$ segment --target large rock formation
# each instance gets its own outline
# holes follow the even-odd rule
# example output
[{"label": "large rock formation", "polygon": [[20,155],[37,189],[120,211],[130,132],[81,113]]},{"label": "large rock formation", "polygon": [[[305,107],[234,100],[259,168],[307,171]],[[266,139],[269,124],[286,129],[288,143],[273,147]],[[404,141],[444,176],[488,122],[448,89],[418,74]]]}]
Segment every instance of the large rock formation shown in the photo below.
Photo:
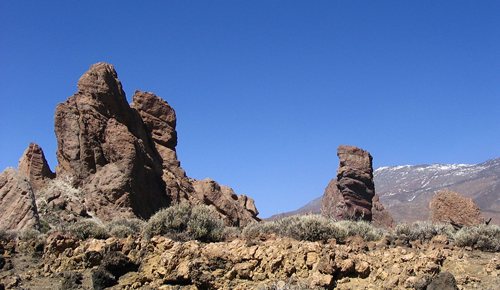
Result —
[{"label": "large rock formation", "polygon": [[25,151],[18,164],[18,169],[20,173],[25,175],[31,184],[34,191],[37,191],[45,186],[47,181],[51,179],[55,178],[55,174],[51,170],[47,162],[43,151],[41,147],[37,144],[31,143]]},{"label": "large rock formation", "polygon": [[176,155],[177,136],[175,111],[168,103],[152,93],[136,91],[132,105],[128,104],[122,86],[112,65],[104,63],[96,63],[78,80],[78,92],[57,106],[55,116],[55,131],[58,145],[57,152],[58,165],[55,174],[50,170],[41,148],[35,144],[30,144],[19,163],[19,173],[12,169],[2,173],[0,204],[3,228],[24,227],[29,223],[39,224],[33,188],[37,194],[43,220],[53,225],[70,222],[87,217],[97,217],[104,221],[122,217],[133,217],[148,218],[161,208],[167,207],[172,203],[187,202],[193,204],[206,203],[214,206],[230,225],[244,225],[257,220],[258,212],[252,199],[243,195],[237,196],[232,189],[220,185],[213,181],[196,181],[187,177]]},{"label": "large rock formation", "polygon": [[470,198],[466,198],[455,192],[447,190],[444,190],[437,192],[429,204],[431,219],[432,221],[437,222],[452,223],[461,226],[469,226],[483,224],[485,221],[477,204]]},{"label": "large rock formation", "polygon": [[337,180],[332,180],[326,188],[322,203],[322,212],[324,215],[338,219],[360,219],[370,221],[372,220],[372,200],[375,194],[375,189],[373,179],[372,156],[366,151],[353,146],[346,146],[342,145],[338,147],[337,153],[340,163],[337,173]]},{"label": "large rock formation", "polygon": [[57,106],[55,118],[55,131],[58,145],[57,154],[58,163],[57,175],[68,175],[72,177],[76,185],[82,187],[86,194],[86,203],[89,209],[97,214],[100,218],[109,219],[119,213],[126,215],[132,214],[146,219],[158,210],[171,204],[162,178],[162,165],[153,143],[138,113],[129,106],[113,66],[105,63],[99,63],[92,66],[78,81],[78,92],[63,103]]},{"label": "large rock formation", "polygon": [[19,230],[27,228],[39,228],[39,219],[33,191],[30,183],[24,175],[11,168],[8,168],[0,174],[0,230]]},{"label": "large rock formation", "polygon": [[168,103],[152,93],[146,92],[136,91],[133,97],[132,107],[137,110],[154,142],[155,148],[161,159],[163,173],[162,177],[165,182],[168,189],[171,200],[177,202],[190,200],[194,189],[185,172],[181,167],[176,152],[177,141],[176,122],[176,115],[174,110]]},{"label": "large rock formation", "polygon": [[58,144],[57,156],[59,164],[56,170],[58,177],[69,176],[84,193],[86,208],[102,219],[109,219],[121,215],[135,215],[146,219],[162,207],[166,207],[173,202],[208,203],[213,205],[226,219],[231,225],[242,225],[259,219],[253,201],[245,196],[236,197],[224,190],[208,193],[196,191],[192,180],[187,177],[176,155],[177,136],[175,111],[168,103],[152,93],[136,91],[131,106],[127,103],[121,84],[113,67],[105,63],[94,64],[79,80],[77,93],[56,108],[55,127]]}]

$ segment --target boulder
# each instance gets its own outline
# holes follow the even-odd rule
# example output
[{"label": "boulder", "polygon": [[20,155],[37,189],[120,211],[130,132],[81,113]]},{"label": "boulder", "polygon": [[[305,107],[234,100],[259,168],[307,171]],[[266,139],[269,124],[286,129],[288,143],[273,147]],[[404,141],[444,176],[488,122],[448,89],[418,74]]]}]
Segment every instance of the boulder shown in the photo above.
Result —
[{"label": "boulder", "polygon": [[143,218],[147,218],[170,203],[162,177],[162,164],[151,138],[139,114],[129,106],[113,65],[97,62],[78,81],[78,92],[67,100],[57,106],[55,117],[55,130],[58,147],[57,152],[58,166],[56,170],[58,176],[70,176],[76,185],[86,193],[86,205],[102,219],[107,220],[118,215],[135,215]]},{"label": "boulder", "polygon": [[31,228],[39,229],[40,223],[35,201],[35,197],[30,183],[24,175],[11,168],[8,168],[0,174],[0,230],[21,230]]},{"label": "boulder", "polygon": [[41,147],[35,143],[31,143],[25,151],[22,156],[19,162],[18,167],[18,172],[26,176],[32,187],[35,192],[44,187],[47,181],[51,179],[55,178],[55,174],[51,170],[48,164],[43,151]]},{"label": "boulder", "polygon": [[327,216],[337,219],[360,219],[370,221],[372,220],[372,200],[375,194],[375,187],[373,181],[373,177],[372,156],[366,151],[356,147],[342,145],[338,147],[337,152],[340,162],[337,172],[337,179],[330,182],[325,191],[322,203],[322,213]]},{"label": "boulder", "polygon": [[219,184],[215,181],[207,178],[202,180],[195,180],[193,184],[197,197],[202,203],[214,206],[220,214],[221,213],[226,219],[226,223],[233,226],[244,226],[248,224],[260,220],[257,217],[258,213],[253,200],[245,195],[237,195],[232,188]]},{"label": "boulder", "polygon": [[429,204],[430,212],[430,217],[432,221],[439,222],[452,223],[459,226],[469,226],[483,224],[485,221],[478,206],[471,198],[467,198],[455,192],[447,190],[437,191]]}]

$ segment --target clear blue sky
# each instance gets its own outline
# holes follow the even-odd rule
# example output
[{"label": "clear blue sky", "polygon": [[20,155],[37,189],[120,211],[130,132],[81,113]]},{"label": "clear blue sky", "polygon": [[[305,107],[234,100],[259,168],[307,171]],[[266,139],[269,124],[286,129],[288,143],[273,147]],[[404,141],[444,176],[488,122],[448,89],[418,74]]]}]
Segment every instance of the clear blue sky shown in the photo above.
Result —
[{"label": "clear blue sky", "polygon": [[184,168],[193,178],[210,177],[254,197],[263,217],[295,208],[320,195],[337,168],[336,148],[340,144],[357,145],[372,152],[375,166],[430,163],[477,163],[500,155],[500,1],[177,1],[0,1],[0,93],[1,101],[0,126],[0,169],[15,165],[29,142],[38,142],[44,149],[53,169],[56,164],[56,143],[53,131],[54,107],[75,92],[77,79],[92,63],[103,61],[114,63],[129,99],[136,89],[152,91],[166,99],[177,110],[179,139],[178,154]]}]

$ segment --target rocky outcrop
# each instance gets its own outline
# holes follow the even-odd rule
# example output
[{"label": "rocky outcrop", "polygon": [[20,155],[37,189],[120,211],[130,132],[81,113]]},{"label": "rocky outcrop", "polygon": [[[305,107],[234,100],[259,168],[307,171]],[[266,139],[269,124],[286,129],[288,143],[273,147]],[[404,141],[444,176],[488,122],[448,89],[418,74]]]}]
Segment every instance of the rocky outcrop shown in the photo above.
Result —
[{"label": "rocky outcrop", "polygon": [[197,191],[181,166],[176,154],[177,136],[175,111],[168,103],[152,93],[136,91],[131,106],[127,103],[121,84],[113,67],[105,63],[94,64],[79,80],[77,93],[56,108],[55,127],[58,144],[57,156],[58,160],[57,175],[61,177],[68,176],[83,193],[85,197],[85,208],[105,220],[120,215],[124,216],[131,215],[147,218],[160,209],[174,203],[183,202],[212,204],[225,217],[229,224],[238,225],[257,220],[257,211],[253,201],[245,196],[236,196],[233,191],[217,185],[215,191]]},{"label": "rocky outcrop", "polygon": [[395,223],[393,218],[389,212],[384,206],[381,202],[379,197],[376,193],[372,200],[372,224],[377,227],[391,228],[395,226]]},{"label": "rocky outcrop", "polygon": [[146,92],[136,91],[133,97],[132,107],[137,110],[154,142],[155,148],[160,155],[163,173],[162,177],[166,184],[171,200],[175,202],[180,202],[190,200],[194,191],[192,184],[187,177],[185,172],[181,167],[176,152],[177,141],[176,122],[176,115],[174,110],[168,103],[152,93]]},{"label": "rocky outcrop", "polygon": [[[14,173],[7,173],[3,190],[8,194],[1,209],[15,206],[8,205],[20,196],[33,196],[32,188],[36,191],[44,221],[53,226],[73,222],[83,217],[96,217],[104,221],[124,217],[148,218],[159,210],[173,203],[187,202],[193,204],[206,203],[214,206],[230,225],[243,225],[256,220],[258,212],[253,200],[243,195],[238,196],[229,188],[211,181],[209,187],[202,181],[198,182],[188,178],[181,166],[176,154],[177,136],[175,111],[168,103],[152,93],[136,91],[133,97],[133,104],[129,105],[114,67],[106,63],[96,63],[78,80],[78,92],[57,106],[55,116],[55,132],[57,140],[57,177],[50,169],[41,148],[34,143],[30,145],[19,162],[19,174],[27,179],[12,178]],[[21,211],[20,215],[23,219],[25,212]],[[12,227],[10,219],[7,224]],[[193,183],[197,184],[197,191]]]},{"label": "rocky outcrop", "polygon": [[0,174],[0,230],[20,230],[30,228],[39,228],[39,219],[33,191],[30,183],[24,175],[11,168],[8,168]]},{"label": "rocky outcrop", "polygon": [[105,63],[99,63],[92,66],[78,81],[78,92],[67,100],[56,107],[55,130],[58,145],[57,154],[58,163],[57,174],[71,176],[77,186],[81,187],[86,194],[86,206],[101,218],[106,220],[117,215],[135,215],[146,219],[162,207],[168,206],[170,202],[162,178],[162,165],[151,138],[138,113],[129,106],[113,66]]},{"label": "rocky outcrop", "polygon": [[41,147],[35,143],[31,143],[25,151],[19,162],[18,169],[19,173],[24,174],[27,178],[31,185],[34,191],[37,191],[45,186],[47,181],[51,179],[55,178],[55,174],[51,170],[48,164],[43,151]]},{"label": "rocky outcrop", "polygon": [[235,226],[245,226],[246,224],[260,220],[257,217],[258,213],[253,200],[245,195],[237,195],[232,188],[222,185],[220,185],[216,182],[210,179],[205,179],[201,180],[196,180],[192,182],[197,195],[197,198],[205,204],[213,205],[226,219],[226,223]]},{"label": "rocky outcrop", "polygon": [[429,204],[431,220],[435,222],[453,223],[453,224],[461,226],[469,226],[483,224],[485,221],[481,213],[480,209],[471,198],[466,198],[455,192],[447,190],[443,190],[436,193]]},{"label": "rocky outcrop", "polygon": [[322,204],[322,212],[324,215],[338,219],[360,219],[370,221],[372,220],[372,200],[375,194],[375,189],[373,179],[372,156],[366,151],[353,146],[346,146],[342,145],[337,148],[337,153],[340,163],[337,173],[337,179],[330,182],[325,191]]}]

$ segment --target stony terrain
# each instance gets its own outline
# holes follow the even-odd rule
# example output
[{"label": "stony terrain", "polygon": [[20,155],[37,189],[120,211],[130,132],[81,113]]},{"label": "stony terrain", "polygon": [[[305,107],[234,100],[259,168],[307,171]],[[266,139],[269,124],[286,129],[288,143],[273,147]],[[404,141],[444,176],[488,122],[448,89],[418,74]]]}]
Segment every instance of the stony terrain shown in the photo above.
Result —
[{"label": "stony terrain", "polygon": [[8,289],[91,289],[106,282],[106,275],[117,277],[116,284],[109,289],[425,289],[444,272],[450,272],[455,278],[459,289],[496,289],[500,282],[500,254],[451,246],[445,236],[436,236],[428,243],[418,241],[406,244],[399,240],[392,241],[385,239],[374,242],[364,242],[360,237],[353,237],[344,244],[339,244],[334,240],[322,242],[309,242],[271,236],[247,240],[237,239],[225,242],[205,244],[197,241],[177,242],[164,237],[154,237],[149,241],[138,238],[110,238],[106,240],[91,239],[82,241],[60,233],[53,233],[46,238],[45,248],[38,249],[35,242],[20,242],[16,244],[2,244],[6,262],[0,274],[0,282]]}]

